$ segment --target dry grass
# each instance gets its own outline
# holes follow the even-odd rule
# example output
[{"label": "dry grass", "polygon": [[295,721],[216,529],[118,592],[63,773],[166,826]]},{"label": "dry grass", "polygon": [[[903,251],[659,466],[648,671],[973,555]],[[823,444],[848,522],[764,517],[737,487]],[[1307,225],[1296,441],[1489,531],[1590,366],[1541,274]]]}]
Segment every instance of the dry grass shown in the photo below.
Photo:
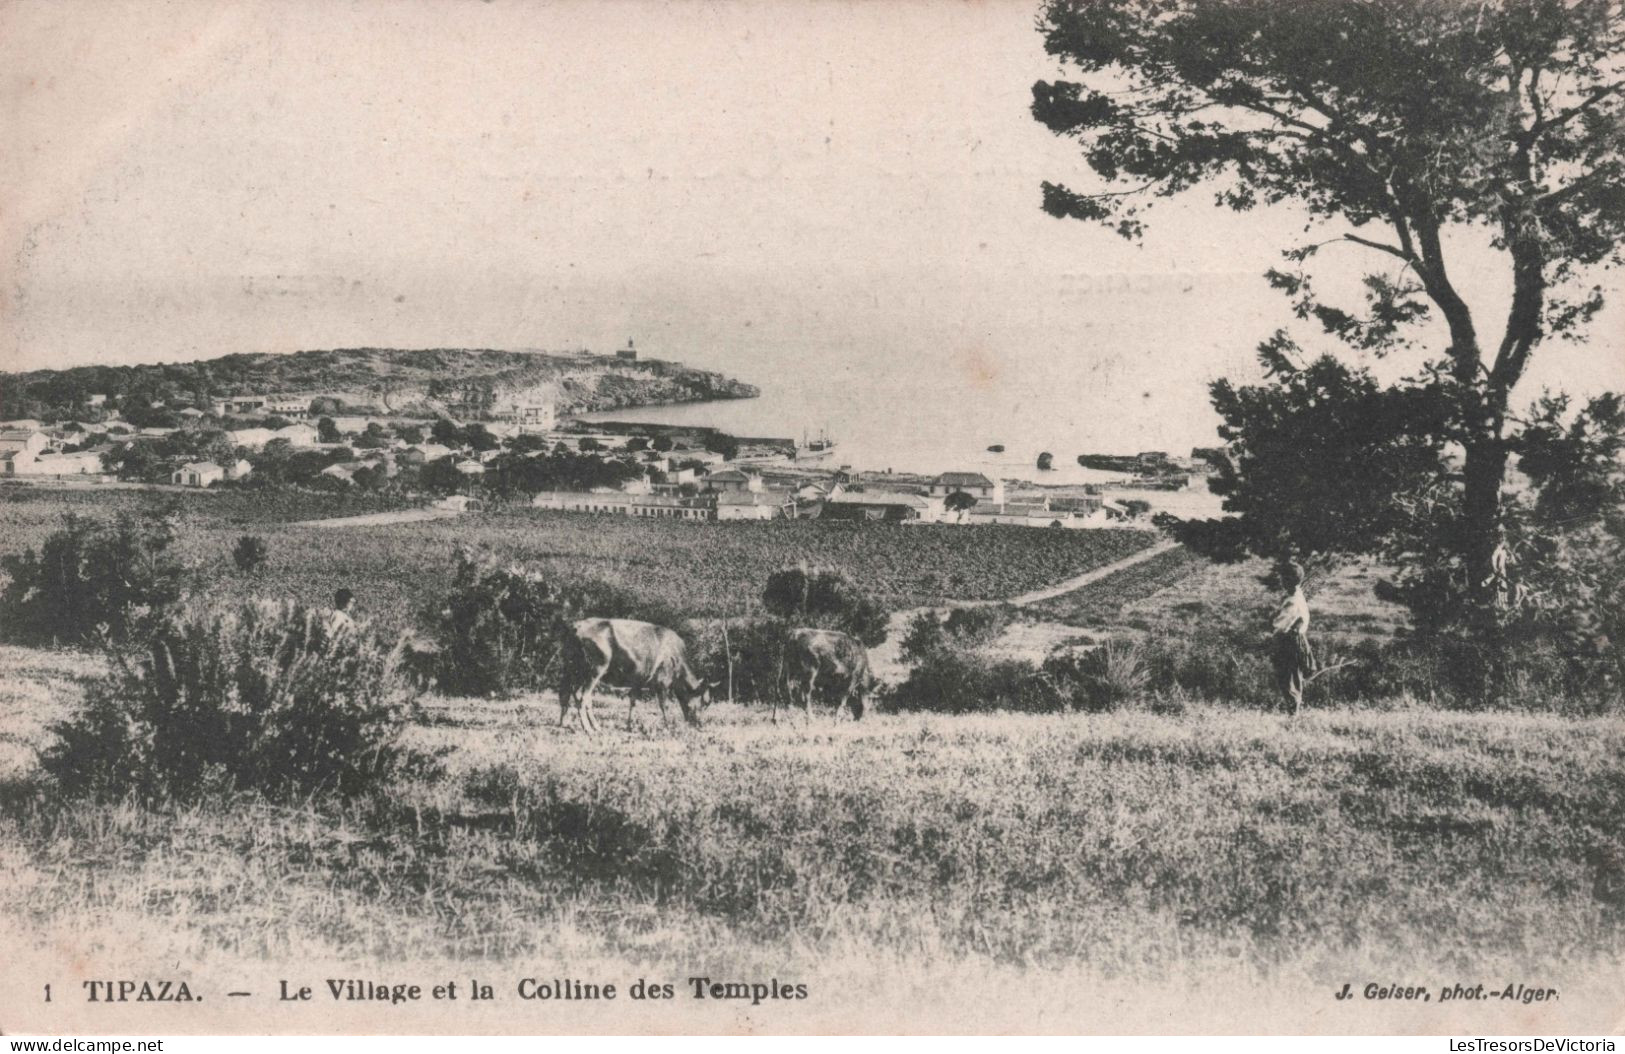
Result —
[{"label": "dry grass", "polygon": [[0,645],[0,724],[0,781],[26,777],[37,764],[37,748],[46,741],[48,726],[67,717],[82,698],[86,685],[106,673],[107,665],[99,656],[71,650],[41,650]]},{"label": "dry grass", "polygon": [[[0,831],[0,912],[29,932],[92,955],[140,955],[191,963],[254,960],[605,962],[688,970],[726,950],[730,965],[817,970],[863,960],[960,971],[968,965],[1163,983],[1215,965],[1261,982],[1285,974],[1319,986],[1343,981],[1354,963],[1375,973],[1534,977],[1616,959],[1625,947],[1625,733],[1616,721],[1414,711],[1310,714],[1296,720],[1197,706],[1178,718],[1131,711],[1095,716],[880,717],[860,723],[772,726],[756,708],[714,706],[703,730],[663,726],[647,708],[630,732],[617,705],[600,739],[557,728],[550,698],[503,703],[441,700],[411,734],[417,745],[446,750],[444,778],[400,787],[385,801],[281,808],[240,800],[156,813],[12,798]],[[9,697],[36,731],[84,663],[9,651],[1,657],[26,686]]]},{"label": "dry grass", "polygon": [[[1213,564],[1176,550],[1184,559],[1169,555],[1168,581],[1138,584],[1133,589],[1108,577],[1100,586],[1122,589],[1124,600],[1110,624],[1137,630],[1180,632],[1193,625],[1214,629],[1236,626],[1254,628],[1262,636],[1278,596],[1261,584],[1270,566],[1258,558],[1231,565]],[[1408,616],[1402,606],[1379,599],[1374,592],[1375,583],[1385,575],[1381,566],[1361,559],[1314,578],[1304,587],[1312,610],[1312,635],[1345,644],[1389,638],[1406,624]],[[1081,591],[1076,600],[1087,601],[1087,591]]]}]

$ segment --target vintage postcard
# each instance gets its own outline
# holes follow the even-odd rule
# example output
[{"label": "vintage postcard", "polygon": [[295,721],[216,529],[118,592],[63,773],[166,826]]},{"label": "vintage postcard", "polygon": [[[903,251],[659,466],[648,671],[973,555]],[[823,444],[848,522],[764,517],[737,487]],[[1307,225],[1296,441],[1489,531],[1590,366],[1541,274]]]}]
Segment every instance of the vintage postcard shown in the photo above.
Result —
[{"label": "vintage postcard", "polygon": [[0,13],[0,701],[0,1030],[9,1034],[1232,1033],[1598,1036],[1625,1028],[1625,590],[1625,15],[1618,0],[345,0],[9,0]]}]

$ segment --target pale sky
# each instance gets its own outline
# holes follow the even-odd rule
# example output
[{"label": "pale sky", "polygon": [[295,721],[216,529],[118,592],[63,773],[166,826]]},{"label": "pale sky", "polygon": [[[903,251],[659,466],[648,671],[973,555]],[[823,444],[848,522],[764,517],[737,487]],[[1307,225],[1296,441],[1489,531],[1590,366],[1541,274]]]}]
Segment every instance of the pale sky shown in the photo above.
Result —
[{"label": "pale sky", "polygon": [[[1202,382],[1217,374],[1252,375],[1254,344],[1291,318],[1285,301],[1257,276],[1306,235],[1292,213],[1222,214],[1203,191],[1152,214],[1149,238],[1137,248],[1094,226],[1048,218],[1038,208],[1043,178],[1086,186],[1080,162],[1027,114],[1032,81],[1061,72],[1043,53],[1032,2],[765,2],[761,3],[267,2],[24,2],[0,8],[0,56],[7,148],[0,152],[0,369],[182,360],[233,352],[352,346],[613,347],[631,336],[655,353],[730,371],[761,383],[812,384],[818,374],[928,376],[1037,407],[1079,386],[1161,400],[1149,434],[1177,439],[1211,429]],[[1549,383],[1584,392],[1625,385],[1625,317],[1616,306],[1601,318],[1588,348],[1550,348],[1521,395]],[[1488,331],[1504,286],[1489,269],[1473,287]],[[1465,283],[1492,259],[1472,252],[1455,268]],[[1348,273],[1370,259],[1347,249]]]}]

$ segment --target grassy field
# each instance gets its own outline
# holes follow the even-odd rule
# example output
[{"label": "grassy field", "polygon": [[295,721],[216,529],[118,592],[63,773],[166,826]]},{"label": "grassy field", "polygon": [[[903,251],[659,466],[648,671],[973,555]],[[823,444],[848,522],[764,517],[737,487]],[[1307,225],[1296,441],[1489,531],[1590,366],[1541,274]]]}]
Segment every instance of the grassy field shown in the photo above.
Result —
[{"label": "grassy field", "polygon": [[[287,526],[297,521],[380,510],[344,495],[326,503],[323,495],[272,496],[229,494],[179,495],[183,511],[182,545],[209,590],[226,596],[271,595],[324,604],[340,584],[354,590],[362,613],[401,628],[450,584],[458,546],[486,547],[502,559],[525,562],[562,581],[601,580],[678,617],[700,618],[742,614],[758,598],[771,571],[799,561],[842,569],[864,590],[889,607],[906,607],[955,599],[997,599],[1043,586],[1128,555],[1151,543],[1156,536],[1136,530],[1041,531],[1018,527],[902,527],[820,522],[712,523],[571,514],[521,508],[419,523],[335,529]],[[0,555],[40,544],[68,510],[90,515],[152,507],[154,497],[130,490],[90,494],[17,488],[0,492]],[[266,569],[252,578],[237,574],[229,554],[237,537],[274,524]]]},{"label": "grassy field", "polygon": [[[1625,930],[1625,727],[1615,718],[1440,711],[1401,697],[1376,706],[1326,706],[1290,720],[1227,700],[1138,701],[1108,714],[875,715],[861,722],[772,725],[761,708],[718,704],[700,729],[662,725],[649,708],[626,730],[624,704],[601,700],[602,737],[558,729],[551,696],[497,702],[428,697],[408,735],[441,769],[357,801],[280,806],[238,796],[159,810],[60,802],[40,779],[37,752],[105,666],[87,653],[0,648],[0,925],[16,932],[0,983],[67,970],[171,971],[268,987],[298,963],[344,976],[424,971],[507,979],[507,999],[463,1028],[604,1028],[580,1007],[528,1018],[512,998],[513,977],[787,977],[816,992],[809,1004],[676,1019],[689,1030],[827,1029],[1048,1030],[1286,1029],[1600,1031],[1615,1027]],[[373,614],[404,623],[445,581],[456,544],[476,543],[559,574],[597,578],[689,611],[727,611],[791,555],[844,568],[893,606],[1020,593],[1137,550],[1141,533],[651,522],[520,511],[363,529],[277,528],[263,578],[229,572],[229,544],[252,525],[312,518],[312,505],[258,506],[189,495],[183,541],[217,593],[282,592],[320,601],[336,583],[352,584]],[[1201,626],[1250,626],[1269,602],[1255,564],[1211,568],[1176,550],[1028,610],[1059,625],[1167,636]],[[1353,1010],[1329,998],[1344,983],[1561,985],[1560,1018],[1499,1005],[1449,1020],[1412,1005]],[[1317,625],[1326,636],[1392,635],[1400,619],[1370,594],[1378,569],[1355,564],[1315,584]],[[0,549],[38,544],[67,501],[0,503]],[[357,1015],[343,1026],[413,1031],[425,1019]],[[628,1008],[625,1027],[674,1028],[654,1010]],[[316,1018],[286,1017],[287,1028],[322,1030]]]},{"label": "grassy field", "polygon": [[1349,979],[1576,981],[1616,967],[1625,942],[1625,729],[1616,721],[1428,712],[1320,712],[1296,719],[1196,706],[1176,718],[1132,710],[1097,716],[878,717],[858,724],[774,727],[759,710],[717,705],[701,730],[661,727],[651,709],[627,732],[618,707],[601,739],[554,728],[551,701],[432,700],[412,734],[418,746],[444,752],[445,774],[348,807],[281,808],[239,800],[174,811],[28,804],[31,748],[94,666],[81,657],[5,649],[8,800],[0,831],[0,915],[92,961],[129,957],[197,965],[258,961],[429,962],[622,971],[764,970],[895,993],[899,978],[871,975],[904,964],[918,975],[1028,977],[1027,995],[1084,975],[1101,984],[1219,983],[1325,993]]},{"label": "grassy field", "polygon": [[[1181,634],[1196,626],[1209,630],[1231,628],[1264,631],[1268,616],[1280,597],[1262,583],[1270,567],[1266,561],[1253,559],[1227,565],[1213,564],[1181,547],[1160,554],[1084,588],[1025,607],[1023,613],[1034,620],[1121,634]],[[1369,560],[1354,561],[1312,578],[1305,590],[1311,606],[1312,635],[1342,644],[1368,639],[1387,640],[1406,625],[1407,615],[1402,606],[1378,598],[1373,589],[1385,570]]]},{"label": "grassy field", "polygon": [[0,555],[39,545],[59,525],[65,513],[89,517],[110,518],[123,511],[142,516],[162,510],[173,510],[189,522],[212,529],[239,531],[300,521],[380,512],[409,507],[417,502],[394,495],[339,492],[328,493],[294,490],[203,490],[171,488],[154,489],[125,486],[89,486],[72,488],[0,482]]}]

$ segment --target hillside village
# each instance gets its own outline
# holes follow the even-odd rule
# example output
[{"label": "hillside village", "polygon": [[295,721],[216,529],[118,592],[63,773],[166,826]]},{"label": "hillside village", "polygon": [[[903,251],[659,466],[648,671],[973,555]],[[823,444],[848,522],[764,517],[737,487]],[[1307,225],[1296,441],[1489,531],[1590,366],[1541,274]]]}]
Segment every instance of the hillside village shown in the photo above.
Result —
[{"label": "hillside village", "polygon": [[[823,451],[808,452],[793,440],[728,436],[710,429],[592,423],[558,417],[544,394],[528,404],[489,407],[479,420],[424,420],[381,414],[321,413],[330,403],[326,396],[304,392],[221,396],[201,405],[142,405],[133,422],[97,393],[85,402],[97,412],[51,423],[31,418],[0,422],[0,477],[38,483],[195,489],[289,487],[333,491],[375,491],[455,510],[476,509],[491,501],[579,513],[716,521],[810,518],[864,522],[986,524],[1082,528],[1143,522],[1145,502],[1115,500],[1095,488],[1018,488],[976,472],[948,471],[932,476],[864,472],[826,465]],[[159,412],[174,424],[138,424]]]},{"label": "hillside village", "polygon": [[[832,464],[832,440],[733,436],[705,427],[584,420],[574,416],[585,407],[756,395],[755,388],[719,375],[648,357],[630,341],[610,354],[356,349],[275,356],[232,356],[174,367],[85,368],[14,375],[7,403],[51,412],[0,422],[0,479],[69,485],[204,489],[277,487],[389,494],[403,502],[466,511],[494,501],[578,513],[689,520],[827,519],[861,522],[987,524],[1079,528],[1144,522],[1150,506],[1140,499],[1113,500],[1098,487],[1035,487],[953,470],[931,475],[864,473]],[[1201,462],[1151,452],[1124,458],[1100,458],[1128,482],[1163,490],[1199,482]],[[258,378],[268,387],[247,391],[243,382]],[[308,381],[295,391],[274,386]]]}]

